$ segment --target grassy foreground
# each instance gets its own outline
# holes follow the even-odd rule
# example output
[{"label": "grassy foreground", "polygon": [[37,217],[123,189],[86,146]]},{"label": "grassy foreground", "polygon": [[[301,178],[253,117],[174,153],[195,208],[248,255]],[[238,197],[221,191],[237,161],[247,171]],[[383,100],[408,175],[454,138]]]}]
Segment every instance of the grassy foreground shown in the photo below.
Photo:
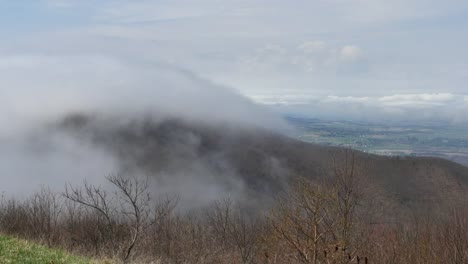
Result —
[{"label": "grassy foreground", "polygon": [[50,249],[46,247],[29,242],[8,237],[0,236],[0,263],[3,264],[11,263],[34,264],[59,264],[63,263],[72,264],[82,264],[95,263],[85,258],[73,256],[60,250]]}]

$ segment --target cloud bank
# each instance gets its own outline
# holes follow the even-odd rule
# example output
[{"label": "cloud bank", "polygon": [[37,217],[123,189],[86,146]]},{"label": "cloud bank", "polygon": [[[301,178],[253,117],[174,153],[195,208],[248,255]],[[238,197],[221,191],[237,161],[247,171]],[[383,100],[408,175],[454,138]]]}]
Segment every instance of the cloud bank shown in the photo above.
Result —
[{"label": "cloud bank", "polygon": [[[130,121],[148,118],[156,123],[160,120],[175,118],[192,122],[196,124],[208,124],[212,126],[243,127],[260,127],[270,129],[279,129],[287,127],[279,117],[232,90],[205,80],[188,71],[167,64],[137,64],[119,59],[102,56],[53,56],[29,55],[0,57],[0,69],[4,73],[0,79],[0,87],[8,87],[0,91],[2,102],[0,106],[0,141],[2,145],[0,152],[0,178],[4,183],[0,191],[18,195],[36,190],[42,184],[61,190],[67,182],[76,184],[86,179],[92,183],[103,184],[105,175],[119,172],[122,168],[121,159],[108,149],[97,146],[88,138],[78,137],[73,133],[53,128],[66,117],[73,114],[97,115],[114,120],[114,126],[131,126]],[[177,190],[177,186],[170,185],[180,177],[169,178],[166,191]],[[203,169],[202,165],[194,163],[192,167],[194,175]],[[193,187],[204,185],[208,181],[201,181]],[[207,191],[222,193],[209,187]]]}]

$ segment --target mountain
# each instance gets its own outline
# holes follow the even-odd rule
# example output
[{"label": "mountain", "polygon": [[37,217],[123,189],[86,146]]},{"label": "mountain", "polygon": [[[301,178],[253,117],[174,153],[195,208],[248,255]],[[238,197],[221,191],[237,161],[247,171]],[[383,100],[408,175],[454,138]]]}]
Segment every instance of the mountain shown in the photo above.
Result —
[{"label": "mountain", "polygon": [[297,176],[307,177],[315,181],[327,180],[337,168],[350,167],[351,156],[357,173],[361,176],[361,184],[366,186],[367,192],[379,205],[380,210],[389,215],[393,212],[412,212],[425,209],[432,210],[468,201],[468,168],[447,160],[436,158],[378,156],[360,152],[302,142],[265,129],[249,127],[237,127],[232,124],[197,122],[174,118],[152,118],[148,117],[133,119],[105,118],[101,116],[70,115],[54,127],[59,130],[91,143],[107,151],[119,160],[121,173],[140,173],[155,176],[157,184],[157,191],[180,193],[182,199],[188,201],[187,207],[199,206],[218,198],[228,196],[245,203],[257,206],[264,206]]}]

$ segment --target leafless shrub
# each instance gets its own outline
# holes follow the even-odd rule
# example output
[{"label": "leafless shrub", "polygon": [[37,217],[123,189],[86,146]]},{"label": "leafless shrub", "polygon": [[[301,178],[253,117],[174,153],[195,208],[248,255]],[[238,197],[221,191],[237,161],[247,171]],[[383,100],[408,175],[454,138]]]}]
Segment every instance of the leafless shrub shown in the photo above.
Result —
[{"label": "leafless shrub", "polygon": [[319,264],[366,263],[468,263],[468,207],[462,206],[456,208],[449,214],[444,211],[439,214],[430,213],[427,217],[419,212],[412,218],[405,218],[398,222],[374,221],[367,219],[373,210],[365,200],[369,198],[363,189],[359,167],[351,153],[343,155],[347,165],[337,164],[331,175],[323,181],[300,178],[290,184],[290,188],[280,195],[269,212],[251,212],[229,199],[217,201],[210,207],[188,212],[177,210],[177,197],[167,196],[159,200],[150,199],[150,179],[117,175],[109,176],[110,190],[84,183],[81,187],[67,186],[62,195],[45,188],[25,199],[2,199],[0,205],[0,232],[37,241],[52,247],[60,247],[76,253],[94,257],[112,258],[113,262],[158,263],[311,263]]},{"label": "leafless shrub", "polygon": [[94,243],[97,248],[101,237],[104,243],[110,243],[113,256],[120,256],[123,262],[128,262],[135,250],[135,247],[144,233],[167,213],[163,208],[152,204],[149,189],[150,186],[148,177],[128,177],[121,175],[112,175],[107,178],[116,191],[111,194],[101,187],[93,186],[85,182],[82,188],[76,188],[71,186],[67,186],[63,196],[69,200],[97,214],[97,215],[90,214],[92,219],[84,218],[88,221],[94,221],[96,226],[100,226],[102,231],[101,236],[97,237]]},{"label": "leafless shrub", "polygon": [[262,224],[261,220],[256,216],[246,211],[240,207],[236,207],[231,199],[225,199],[214,203],[208,214],[208,222],[211,226],[214,238],[221,247],[222,254],[228,255],[241,263],[253,263],[259,246],[259,240]]},{"label": "leafless shrub", "polygon": [[41,241],[45,241],[48,246],[52,246],[54,241],[59,238],[57,232],[59,228],[59,223],[63,207],[63,201],[59,199],[59,195],[51,191],[49,188],[43,187],[41,191],[35,194],[24,203],[24,207],[26,211],[27,220],[31,230],[29,236],[39,238]]},{"label": "leafless shrub", "polygon": [[23,206],[23,205],[20,201],[13,199],[3,199],[1,206],[1,222],[0,224],[2,232],[9,234],[14,234],[22,236],[26,236],[27,232],[24,227],[27,227],[27,219],[28,219],[26,211]]},{"label": "leafless shrub", "polygon": [[283,198],[278,201],[278,207],[274,209],[270,216],[270,221],[274,238],[281,242],[284,241],[286,246],[290,247],[294,254],[290,254],[292,258],[305,263],[317,263],[320,261],[319,256],[327,247],[327,243],[332,244],[327,240],[336,224],[336,220],[331,212],[332,195],[317,185],[312,184],[308,181],[304,179],[299,179],[293,186],[291,190],[287,192]]}]

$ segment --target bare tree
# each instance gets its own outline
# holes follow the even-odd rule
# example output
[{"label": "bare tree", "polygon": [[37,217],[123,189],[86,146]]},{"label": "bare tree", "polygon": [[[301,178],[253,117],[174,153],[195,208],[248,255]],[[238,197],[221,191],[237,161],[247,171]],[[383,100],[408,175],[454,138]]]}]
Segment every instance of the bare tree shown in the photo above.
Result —
[{"label": "bare tree", "polygon": [[[143,232],[144,232],[157,221],[163,215],[155,215],[151,204],[150,203],[151,199],[149,191],[149,178],[147,177],[142,178],[134,176],[132,177],[126,177],[120,174],[109,176],[108,179],[117,189],[117,195],[120,206],[121,214],[126,217],[126,222],[130,224],[131,228],[129,242],[125,249],[123,258],[124,262],[127,262],[131,256],[136,244]],[[162,214],[166,212],[158,211]]]},{"label": "bare tree", "polygon": [[438,251],[438,256],[443,256],[443,261],[446,263],[451,263],[455,264],[462,263],[468,263],[468,210],[463,207],[457,211],[450,212],[449,220],[444,223],[439,229],[436,246]]},{"label": "bare tree", "polygon": [[[363,188],[364,169],[362,164],[357,159],[356,151],[349,149],[341,151],[332,156],[332,168],[331,187],[335,197],[333,199],[336,203],[334,207],[335,217],[337,221],[333,232],[341,253],[341,263],[349,263],[354,260],[357,252],[360,246],[360,242],[356,240],[361,234],[357,234],[357,224],[364,219],[358,219],[358,207],[362,200],[364,191]],[[370,211],[370,208],[365,209]]]},{"label": "bare tree", "polygon": [[230,235],[237,250],[240,256],[242,263],[247,264],[254,262],[254,258],[257,252],[259,245],[259,237],[261,229],[261,223],[256,216],[249,215],[245,213],[240,207],[231,220]]},{"label": "bare tree", "polygon": [[279,202],[278,207],[274,210],[270,216],[270,222],[275,236],[281,240],[284,240],[297,254],[295,258],[305,263],[319,263],[320,254],[329,247],[327,238],[330,234],[336,223],[334,216],[331,211],[333,203],[332,198],[332,194],[325,188],[313,183],[308,180],[302,178],[294,183],[292,187]]},{"label": "bare tree", "polygon": [[97,213],[103,218],[105,219],[106,224],[105,228],[106,228],[105,234],[107,241],[110,241],[112,248],[112,254],[115,255],[118,250],[118,246],[116,242],[113,238],[115,237],[116,219],[115,217],[116,209],[114,205],[114,200],[109,196],[108,192],[101,187],[97,187],[90,184],[85,181],[82,188],[77,188],[67,185],[63,194],[64,197],[72,201],[92,210]]},{"label": "bare tree", "polygon": [[[95,187],[85,182],[83,188],[75,188],[68,185],[64,193],[64,197],[96,212],[106,220],[107,238],[111,244],[115,256],[120,250],[123,262],[128,262],[132,255],[141,236],[145,231],[162,217],[167,212],[160,207],[152,205],[149,191],[150,183],[148,177],[126,176],[118,174],[107,177],[107,179],[115,189],[112,195],[101,187]],[[117,243],[117,228],[123,226],[129,227],[128,238],[123,247]]]},{"label": "bare tree", "polygon": [[208,220],[213,229],[216,239],[221,243],[223,252],[229,245],[228,237],[232,226],[233,208],[232,210],[233,203],[231,199],[227,198],[219,201],[215,201],[212,207],[208,212],[207,217],[208,215]]}]

